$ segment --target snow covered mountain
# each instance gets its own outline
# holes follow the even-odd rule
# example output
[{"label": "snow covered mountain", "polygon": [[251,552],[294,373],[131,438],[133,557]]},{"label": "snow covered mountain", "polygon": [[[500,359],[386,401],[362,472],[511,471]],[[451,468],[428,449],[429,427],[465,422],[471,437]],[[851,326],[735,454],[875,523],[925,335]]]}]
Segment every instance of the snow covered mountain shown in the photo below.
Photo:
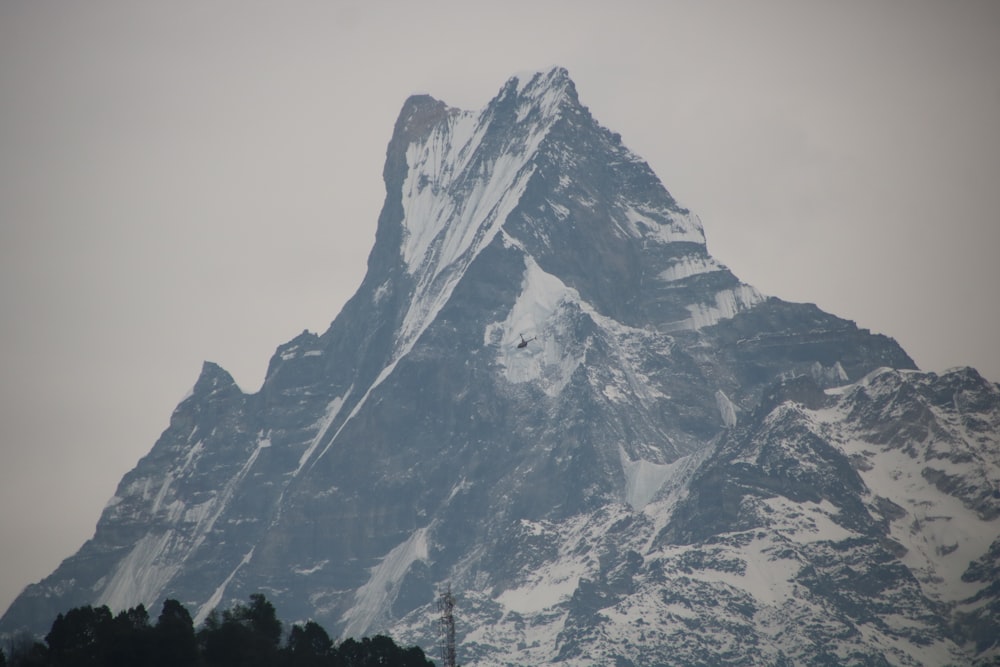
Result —
[{"label": "snow covered mountain", "polygon": [[961,664],[1000,657],[1000,387],[965,369],[940,375],[921,373],[896,342],[806,304],[785,303],[741,282],[708,253],[700,220],[674,200],[645,162],[591,116],[564,69],[510,79],[482,111],[461,111],[425,95],[405,101],[384,162],[386,195],[366,278],[325,333],[304,333],[277,349],[260,392],[245,395],[224,370],[209,362],[152,451],[120,482],[91,539],[49,577],[25,590],[0,621],[0,632],[45,631],[56,613],[83,604],[156,607],[165,597],[178,598],[202,620],[211,609],[262,591],[289,621],[311,618],[345,637],[384,632],[431,649],[439,641],[435,597],[447,583],[456,596],[459,662],[478,665]]}]

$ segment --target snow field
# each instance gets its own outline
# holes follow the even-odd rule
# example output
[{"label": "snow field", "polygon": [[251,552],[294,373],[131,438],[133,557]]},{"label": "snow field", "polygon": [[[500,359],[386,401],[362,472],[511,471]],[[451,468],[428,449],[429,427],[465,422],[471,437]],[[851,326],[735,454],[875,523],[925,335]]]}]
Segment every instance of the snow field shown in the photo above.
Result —
[{"label": "snow field", "polygon": [[429,557],[428,542],[428,528],[424,527],[411,534],[409,538],[386,554],[378,565],[372,568],[369,580],[357,590],[353,607],[345,613],[341,619],[345,624],[343,635],[349,637],[362,637],[379,620],[388,617],[389,608],[397,593],[407,572],[413,563],[420,561],[427,561]]},{"label": "snow field", "polygon": [[[987,471],[996,471],[1000,462],[1000,433],[994,433],[973,450],[967,450],[965,444],[984,439],[969,431],[967,421],[953,419],[925,400],[924,405],[934,416],[934,423],[945,427],[945,432],[932,431],[924,441],[911,443],[906,447],[867,442],[862,433],[845,432],[839,427],[845,412],[851,409],[857,391],[876,396],[897,391],[898,383],[885,381],[894,374],[903,382],[919,383],[925,381],[922,373],[885,370],[872,373],[847,389],[827,393],[840,397],[835,407],[810,412],[817,430],[833,441],[853,460],[874,502],[876,496],[891,501],[905,512],[904,516],[894,518],[890,524],[890,536],[907,550],[901,559],[916,576],[925,594],[936,600],[957,603],[972,596],[985,585],[981,582],[965,582],[960,578],[971,562],[987,552],[992,542],[1000,537],[1000,517],[986,521],[959,498],[944,492],[932,480],[934,471],[940,471],[955,479],[969,479],[971,484],[1000,487],[1000,480],[986,479]],[[997,415],[965,415],[980,424],[996,423]],[[992,457],[993,461],[983,462],[982,456]],[[889,411],[898,410],[890,402]]]},{"label": "snow field", "polygon": [[[531,257],[525,255],[526,265],[521,292],[505,321],[488,325],[484,334],[484,345],[498,345],[497,362],[503,370],[504,377],[511,383],[537,382],[546,394],[554,397],[560,393],[584,358],[582,351],[574,354],[564,346],[568,336],[567,308],[580,301],[578,294],[555,277],[543,271]],[[527,339],[536,338],[524,348],[517,347],[522,335]]]}]

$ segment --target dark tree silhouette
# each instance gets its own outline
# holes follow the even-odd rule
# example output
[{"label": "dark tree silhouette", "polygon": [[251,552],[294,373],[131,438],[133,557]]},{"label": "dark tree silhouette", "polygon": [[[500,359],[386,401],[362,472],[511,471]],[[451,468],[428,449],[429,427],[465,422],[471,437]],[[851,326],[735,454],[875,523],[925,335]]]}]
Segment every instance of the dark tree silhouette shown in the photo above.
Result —
[{"label": "dark tree silhouette", "polygon": [[142,605],[113,614],[107,607],[82,606],[57,616],[43,644],[28,635],[8,640],[6,651],[0,651],[0,667],[412,667],[435,667],[419,647],[400,648],[388,636],[346,640],[337,647],[323,627],[313,621],[292,626],[285,643],[281,645],[282,625],[272,604],[261,594],[250,595],[249,604],[236,604],[231,609],[211,612],[200,630],[196,632],[189,611],[178,600],[166,599],[155,626],[151,626],[148,613]]},{"label": "dark tree silhouette", "polygon": [[111,623],[107,635],[101,638],[98,653],[102,655],[103,663],[106,667],[130,667],[136,665],[149,664],[153,652],[152,645],[153,636],[148,614],[144,606],[140,604],[136,607],[120,612]]},{"label": "dark tree silhouette", "polygon": [[198,665],[199,659],[198,644],[192,619],[187,609],[178,600],[166,599],[153,632],[153,654],[150,663],[153,667],[177,667]]},{"label": "dark tree silhouette", "polygon": [[277,618],[274,606],[260,593],[251,595],[249,605],[236,604],[232,609],[222,612],[221,618],[214,612],[210,614],[198,636],[204,660],[211,667],[249,667],[273,665],[277,662],[279,644],[281,636],[281,623]]},{"label": "dark tree silhouette", "polygon": [[65,615],[59,613],[44,641],[48,644],[50,657],[60,666],[71,667],[102,667],[106,658],[103,651],[107,648],[112,631],[113,616],[107,606],[93,607],[88,605],[69,610]]},{"label": "dark tree silhouette", "polygon": [[45,644],[38,641],[30,633],[22,632],[15,635],[7,640],[4,653],[5,653],[8,667],[44,667],[48,665],[48,650]]},{"label": "dark tree silhouette", "polygon": [[380,666],[403,667],[434,667],[434,663],[426,658],[422,650],[417,647],[405,649],[395,644],[391,638],[383,635],[378,635],[371,638],[364,637],[360,642],[350,638],[344,641],[338,648],[339,658],[338,667],[369,667]]},{"label": "dark tree silhouette", "polygon": [[312,621],[308,621],[304,626],[294,625],[289,634],[284,652],[285,664],[289,667],[318,667],[332,665],[336,652],[333,642],[324,628]]}]

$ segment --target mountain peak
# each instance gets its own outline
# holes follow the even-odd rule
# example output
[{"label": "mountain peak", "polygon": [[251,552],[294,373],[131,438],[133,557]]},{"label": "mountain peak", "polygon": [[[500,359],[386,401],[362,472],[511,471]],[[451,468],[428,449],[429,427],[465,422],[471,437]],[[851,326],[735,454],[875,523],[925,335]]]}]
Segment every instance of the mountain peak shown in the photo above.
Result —
[{"label": "mountain peak", "polygon": [[[391,256],[403,260],[398,268],[411,277],[412,302],[405,320],[404,350],[426,327],[473,260],[505,230],[505,238],[522,248],[545,271],[554,275],[600,311],[633,324],[673,330],[699,329],[747,309],[764,299],[754,288],[743,284],[708,254],[700,220],[678,205],[647,164],[621,144],[620,136],[601,126],[581,104],[568,70],[558,67],[512,76],[483,110],[459,110],[427,95],[411,96],[403,106],[388,153],[385,171],[387,194],[373,256],[383,257],[380,270],[394,272]],[[678,287],[698,284],[697,299]],[[385,277],[372,280],[371,289],[385,283]],[[718,288],[708,295],[703,288],[708,283]]]},{"label": "mountain peak", "polygon": [[1000,390],[969,373],[938,377],[920,373],[896,343],[810,305],[764,298],[709,255],[699,220],[675,201],[651,169],[581,105],[566,70],[556,68],[511,78],[482,110],[464,111],[424,94],[405,102],[385,157],[386,196],[364,282],[323,335],[304,332],[276,350],[260,393],[244,395],[220,367],[206,363],[192,396],[183,401],[155,446],[121,482],[89,542],[49,577],[23,593],[0,622],[0,635],[23,626],[37,631],[72,605],[105,603],[117,610],[173,597],[196,610],[195,619],[264,589],[285,617],[315,619],[339,636],[383,633],[428,646],[438,637],[435,592],[451,585],[465,618],[458,639],[464,661],[492,667],[549,664],[711,664],[922,663],[969,663],[965,643],[994,641],[998,622],[995,580]]},{"label": "mountain peak", "polygon": [[239,390],[238,386],[230,373],[216,363],[207,360],[203,362],[202,368],[194,388],[194,393],[204,395],[214,394],[220,392],[227,392],[233,389]]},{"label": "mountain peak", "polygon": [[527,99],[539,99],[547,97],[554,99],[565,99],[573,103],[578,104],[578,98],[575,85],[571,78],[567,69],[559,66],[554,66],[545,70],[533,71],[527,71],[516,74],[509,79],[501,90],[500,97],[511,93],[519,97]]}]

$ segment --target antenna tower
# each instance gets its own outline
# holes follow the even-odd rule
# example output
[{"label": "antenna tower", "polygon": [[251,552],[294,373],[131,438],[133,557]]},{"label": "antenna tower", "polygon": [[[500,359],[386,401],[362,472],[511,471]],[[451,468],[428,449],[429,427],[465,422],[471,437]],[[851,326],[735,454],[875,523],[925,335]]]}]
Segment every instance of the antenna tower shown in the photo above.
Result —
[{"label": "antenna tower", "polygon": [[451,592],[450,584],[448,584],[446,589],[442,594],[438,602],[438,607],[441,613],[441,624],[444,635],[444,639],[442,647],[442,667],[456,667],[456,651],[454,609],[455,602]]}]

